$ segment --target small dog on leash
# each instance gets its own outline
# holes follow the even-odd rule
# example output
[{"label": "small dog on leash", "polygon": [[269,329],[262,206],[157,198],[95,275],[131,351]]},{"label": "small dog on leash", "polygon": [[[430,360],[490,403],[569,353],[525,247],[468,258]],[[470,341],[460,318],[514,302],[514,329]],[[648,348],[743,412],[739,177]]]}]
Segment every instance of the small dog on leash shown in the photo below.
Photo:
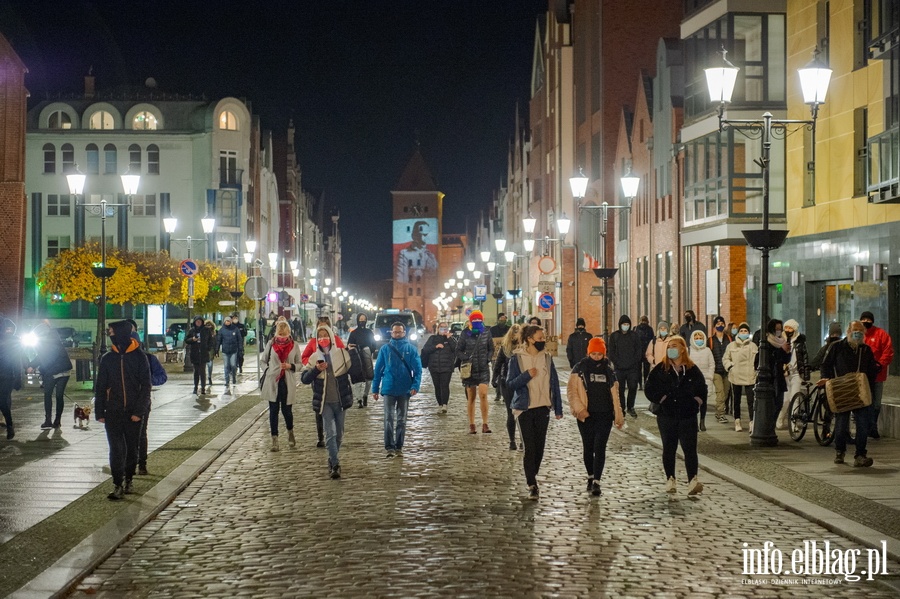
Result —
[{"label": "small dog on leash", "polygon": [[76,425],[76,428],[84,429],[89,427],[90,419],[90,415],[92,411],[92,406],[82,406],[76,403],[74,406],[74,417]]}]

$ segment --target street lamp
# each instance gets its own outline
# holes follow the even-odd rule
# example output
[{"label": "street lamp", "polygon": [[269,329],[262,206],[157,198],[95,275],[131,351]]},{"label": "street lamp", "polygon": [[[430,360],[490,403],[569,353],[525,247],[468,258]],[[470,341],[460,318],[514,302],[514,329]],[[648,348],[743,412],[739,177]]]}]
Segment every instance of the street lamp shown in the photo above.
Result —
[{"label": "street lamp", "polygon": [[557,229],[559,233],[561,238],[565,237],[569,231],[571,223],[571,220],[567,217],[565,212],[563,212],[561,217],[557,219]]},{"label": "street lamp", "polygon": [[585,176],[581,167],[579,167],[579,174],[572,176],[569,180],[573,198],[580,200],[585,197],[587,186],[589,182],[589,178]]},{"label": "street lamp", "polygon": [[525,238],[527,239],[523,239],[523,246],[525,250],[525,251],[530,253],[534,250],[535,240],[531,238]]},{"label": "street lamp", "polygon": [[495,247],[497,251],[498,252],[502,252],[505,250],[506,244],[506,240],[503,238],[499,238],[495,239]]},{"label": "street lamp", "polygon": [[[765,112],[761,119],[726,119],[725,114],[726,105],[730,102],[739,69],[726,60],[727,51],[722,48],[723,66],[705,69],[711,103],[718,103],[717,113],[720,133],[731,127],[750,136],[760,136],[762,140],[762,156],[756,162],[762,170],[762,187],[763,201],[761,230],[744,230],[743,234],[749,245],[761,252],[760,265],[760,313],[762,337],[761,343],[765,343],[764,332],[769,317],[768,286],[769,253],[783,244],[788,234],[788,230],[769,230],[770,185],[770,151],[773,132],[782,139],[787,135],[789,126],[807,127],[811,131],[812,159],[809,164],[810,172],[814,175],[816,122],[819,105],[824,103],[832,71],[818,61],[818,49],[814,49],[813,60],[808,66],[798,70],[805,103],[810,105],[811,119],[801,120],[774,119],[771,113]],[[776,390],[767,351],[760,351],[755,389],[754,426],[750,439],[753,446],[777,446],[778,440],[775,430],[775,413],[774,406]]]},{"label": "street lamp", "polygon": [[491,252],[489,251],[482,251],[481,250],[480,255],[482,262],[486,263],[490,260],[491,256]]},{"label": "street lamp", "polygon": [[534,232],[537,220],[529,212],[528,216],[522,219],[523,227],[525,233],[530,234]]},{"label": "street lamp", "polygon": [[127,173],[121,176],[126,202],[122,203],[110,203],[105,199],[101,198],[99,204],[87,203],[83,202],[86,176],[78,171],[76,166],[73,173],[66,175],[67,183],[71,195],[75,196],[77,203],[77,197],[82,195],[82,202],[80,206],[93,214],[99,214],[101,221],[101,263],[92,268],[92,274],[101,280],[101,289],[98,319],[99,350],[95,360],[95,374],[99,363],[99,356],[107,351],[106,316],[106,280],[115,274],[116,268],[106,266],[106,244],[105,225],[110,209],[121,207],[130,208],[129,198],[136,194],[140,179],[140,175],[134,175]]},{"label": "street lamp", "polygon": [[472,261],[470,261],[466,263],[466,267],[469,272],[473,272],[475,270],[476,266],[476,262]]},{"label": "street lamp", "polygon": [[463,279],[465,274],[463,270],[457,270],[456,273],[456,278],[459,280]]}]

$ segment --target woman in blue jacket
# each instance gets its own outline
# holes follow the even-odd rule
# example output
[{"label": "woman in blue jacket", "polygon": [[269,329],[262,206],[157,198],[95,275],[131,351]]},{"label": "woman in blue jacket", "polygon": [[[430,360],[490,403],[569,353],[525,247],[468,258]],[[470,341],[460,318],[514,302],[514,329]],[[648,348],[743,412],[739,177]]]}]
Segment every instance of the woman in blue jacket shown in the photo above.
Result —
[{"label": "woman in blue jacket", "polygon": [[529,499],[536,500],[540,497],[536,479],[543,457],[551,407],[557,419],[563,418],[561,395],[558,376],[551,357],[545,350],[545,333],[542,327],[535,325],[527,325],[522,328],[519,347],[514,351],[513,356],[508,365],[507,385],[513,392],[511,408],[519,423],[524,445],[523,465],[529,492]]}]

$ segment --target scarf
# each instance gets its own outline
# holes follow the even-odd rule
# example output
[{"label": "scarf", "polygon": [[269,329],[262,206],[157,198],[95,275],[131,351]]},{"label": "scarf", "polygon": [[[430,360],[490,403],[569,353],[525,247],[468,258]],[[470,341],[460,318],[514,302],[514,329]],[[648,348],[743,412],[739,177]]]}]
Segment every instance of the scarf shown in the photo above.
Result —
[{"label": "scarf", "polygon": [[787,342],[787,340],[783,337],[779,339],[772,334],[767,332],[767,340],[770,345],[774,347],[783,349]]},{"label": "scarf", "polygon": [[[288,357],[294,346],[293,338],[289,337],[284,337],[274,336],[272,347],[279,359],[280,363],[286,363]],[[284,375],[284,369],[280,370],[276,380],[280,380]]]}]

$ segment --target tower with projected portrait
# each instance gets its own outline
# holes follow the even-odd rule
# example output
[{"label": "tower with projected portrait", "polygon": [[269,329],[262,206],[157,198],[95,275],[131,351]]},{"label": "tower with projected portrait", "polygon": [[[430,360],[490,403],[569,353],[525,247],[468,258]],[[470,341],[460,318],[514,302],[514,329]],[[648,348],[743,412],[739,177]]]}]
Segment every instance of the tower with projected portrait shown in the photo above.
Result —
[{"label": "tower with projected portrait", "polygon": [[422,316],[426,325],[430,326],[437,318],[437,309],[432,301],[437,297],[440,277],[440,258],[443,192],[437,190],[437,186],[420,152],[418,146],[391,194],[393,207],[393,268],[394,278],[392,300],[392,308],[414,310]]}]

